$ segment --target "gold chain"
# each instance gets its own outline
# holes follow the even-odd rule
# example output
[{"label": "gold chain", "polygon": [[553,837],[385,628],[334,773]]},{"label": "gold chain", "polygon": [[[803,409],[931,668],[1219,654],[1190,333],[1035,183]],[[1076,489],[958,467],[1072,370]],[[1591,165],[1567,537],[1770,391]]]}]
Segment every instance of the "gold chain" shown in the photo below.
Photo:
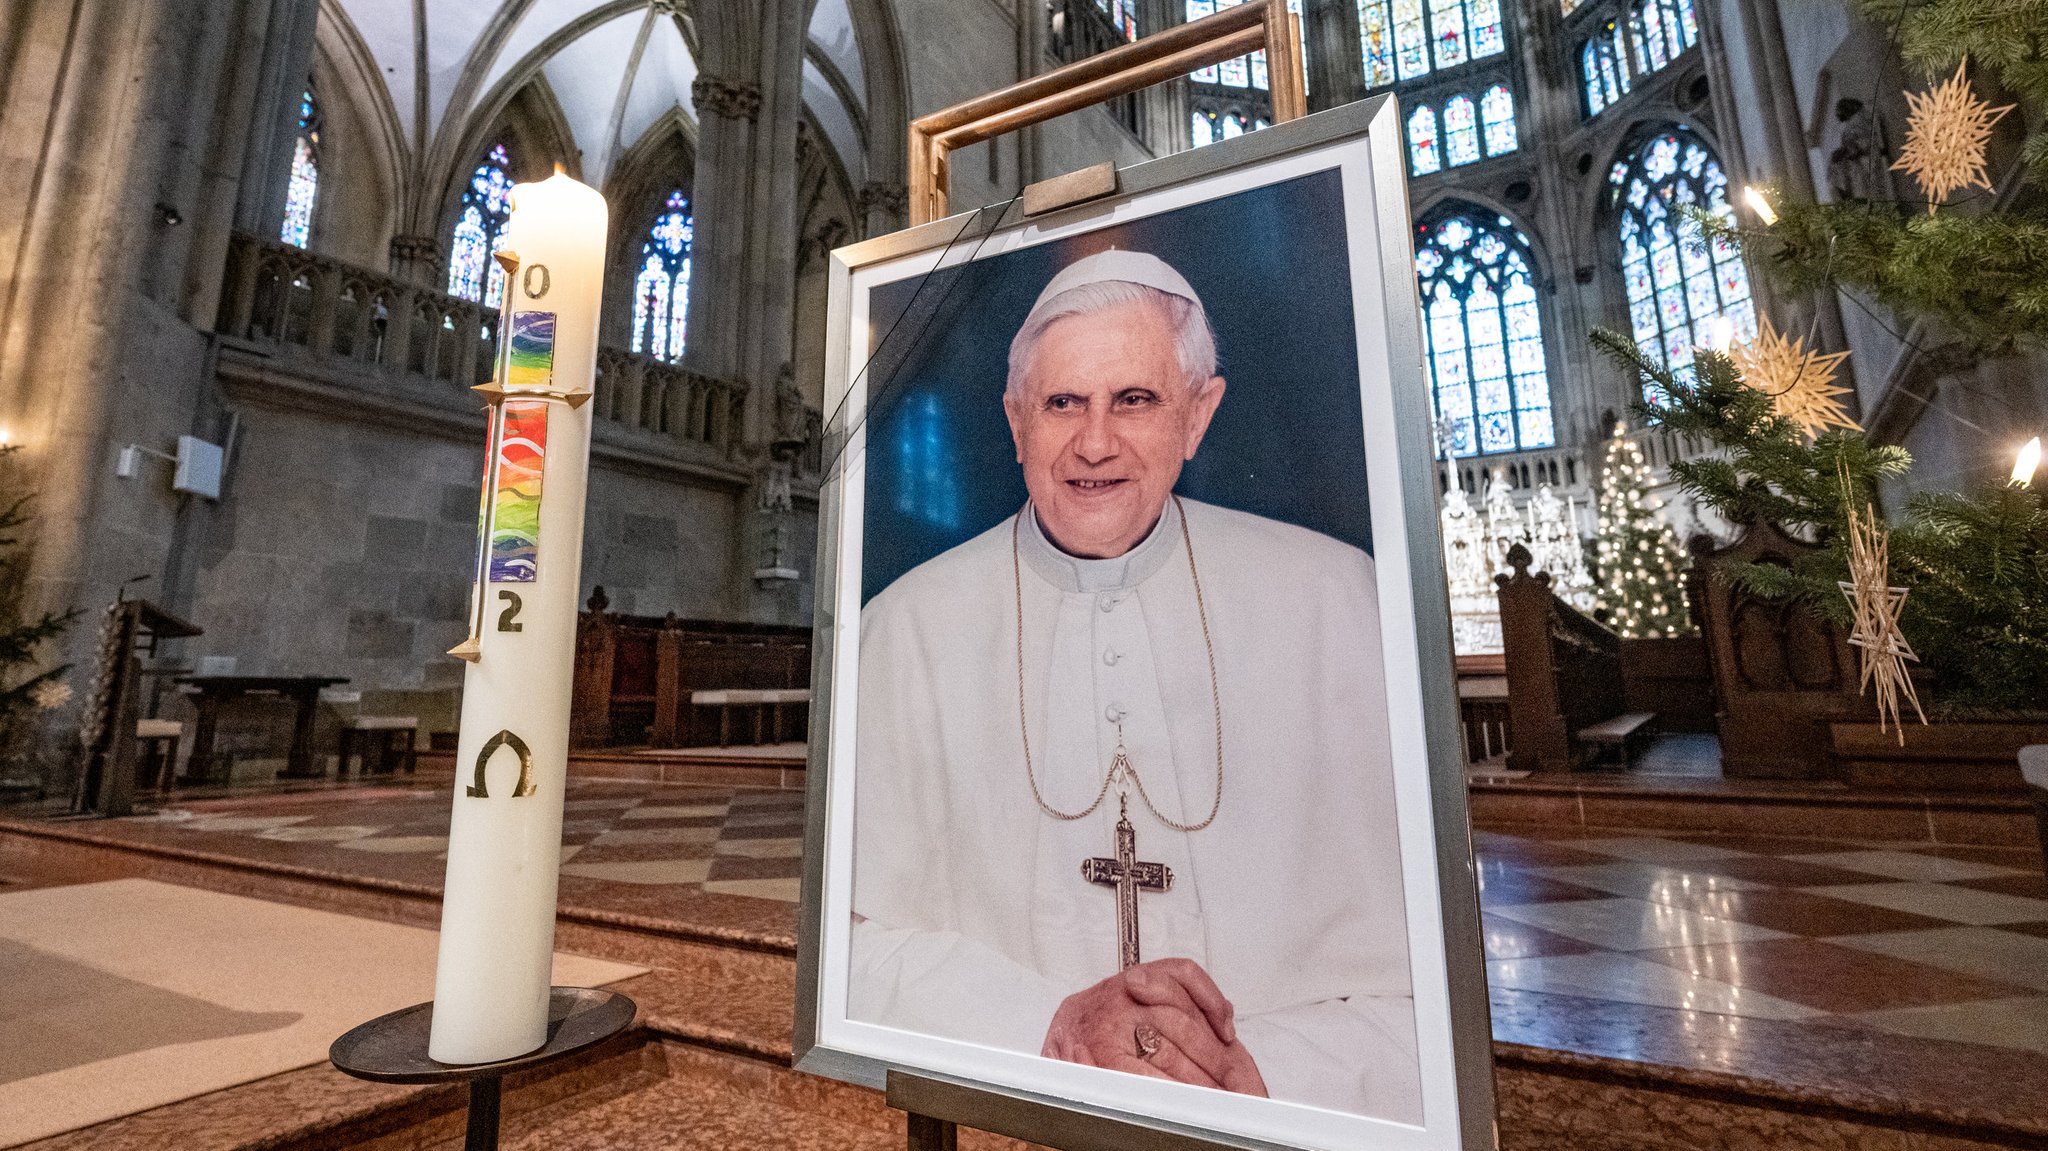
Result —
[{"label": "gold chain", "polygon": [[1180,523],[1206,649],[1214,712],[1216,772],[1214,794],[1209,814],[1197,824],[1180,823],[1164,815],[1150,799],[1140,774],[1123,749],[1120,723],[1118,750],[1095,798],[1081,811],[1069,813],[1056,809],[1046,801],[1037,782],[1029,740],[1024,680],[1023,613],[1019,538],[1022,510],[1013,519],[1013,578],[1016,612],[1019,721],[1029,784],[1036,804],[1048,815],[1066,822],[1085,818],[1100,807],[1120,770],[1131,778],[1148,810],[1166,826],[1182,832],[1197,832],[1211,825],[1219,812],[1224,773],[1222,717],[1219,686],[1210,627],[1184,508],[1176,494],[1173,499]]}]

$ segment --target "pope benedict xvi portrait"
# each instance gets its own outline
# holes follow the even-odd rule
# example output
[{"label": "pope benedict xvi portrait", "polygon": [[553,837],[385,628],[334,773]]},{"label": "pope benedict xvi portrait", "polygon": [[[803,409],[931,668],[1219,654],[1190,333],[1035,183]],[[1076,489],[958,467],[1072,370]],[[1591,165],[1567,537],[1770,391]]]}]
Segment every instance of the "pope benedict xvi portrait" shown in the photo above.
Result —
[{"label": "pope benedict xvi portrait", "polygon": [[[1007,1050],[1395,1121],[1421,1122],[1420,1088],[1373,558],[1357,547],[1306,528],[1175,494],[1214,420],[1317,421],[1273,395],[1226,405],[1215,337],[1201,299],[1180,272],[1150,253],[1111,249],[1071,262],[1048,282],[1010,344],[1002,404],[1029,499],[1015,514],[905,573],[867,602],[861,620],[849,1018]],[[1279,485],[1318,483],[1274,458],[1259,473]]]}]

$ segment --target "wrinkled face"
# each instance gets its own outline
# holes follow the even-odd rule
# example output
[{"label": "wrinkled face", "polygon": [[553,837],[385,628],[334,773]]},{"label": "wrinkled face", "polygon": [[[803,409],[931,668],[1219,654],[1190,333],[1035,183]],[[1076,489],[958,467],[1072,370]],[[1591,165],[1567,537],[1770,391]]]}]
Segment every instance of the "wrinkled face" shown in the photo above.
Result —
[{"label": "wrinkled face", "polygon": [[1085,558],[1119,557],[1145,538],[1158,519],[1184,462],[1193,457],[1225,390],[1220,375],[1190,389],[1178,363],[1173,330],[1159,307],[1134,301],[1097,312],[1058,319],[1042,332],[1026,378],[1004,403],[1028,490],[1043,530],[1062,551]]}]

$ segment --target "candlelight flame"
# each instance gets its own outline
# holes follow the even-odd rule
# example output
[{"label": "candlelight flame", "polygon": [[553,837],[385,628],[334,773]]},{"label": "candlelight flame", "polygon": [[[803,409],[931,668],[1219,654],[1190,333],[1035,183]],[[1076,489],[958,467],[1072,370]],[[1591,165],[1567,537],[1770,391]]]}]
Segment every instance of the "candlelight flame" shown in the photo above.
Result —
[{"label": "candlelight flame", "polygon": [[1734,344],[1737,334],[1736,322],[1724,313],[1711,318],[1706,325],[1707,346],[1713,351],[1725,355]]},{"label": "candlelight flame", "polygon": [[2041,437],[2036,436],[2019,450],[2010,479],[2011,485],[2019,487],[2028,487],[2040,463],[2043,449]]},{"label": "candlelight flame", "polygon": [[1746,186],[1743,193],[1745,201],[1748,205],[1767,226],[1773,226],[1777,221],[1777,214],[1763,193],[1754,186]]}]

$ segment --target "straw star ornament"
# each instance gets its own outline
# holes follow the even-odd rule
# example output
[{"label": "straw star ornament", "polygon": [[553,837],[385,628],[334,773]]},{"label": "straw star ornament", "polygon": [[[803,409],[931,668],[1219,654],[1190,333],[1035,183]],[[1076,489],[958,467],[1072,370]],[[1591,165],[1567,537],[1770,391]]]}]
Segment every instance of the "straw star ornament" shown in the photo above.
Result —
[{"label": "straw star ornament", "polygon": [[1949,80],[1932,85],[1925,93],[1905,92],[1909,107],[1907,140],[1900,156],[1890,168],[1911,173],[1929,200],[1928,211],[1931,215],[1955,191],[1972,185],[1991,191],[1986,164],[1986,149],[1993,127],[2014,105],[1992,108],[1975,95],[1966,76],[1966,59]]},{"label": "straw star ornament", "polygon": [[1905,745],[1900,699],[1911,703],[1923,727],[1928,723],[1905,663],[1918,660],[1898,623],[1909,590],[1888,585],[1888,535],[1868,504],[1860,514],[1852,505],[1849,509],[1850,580],[1838,583],[1852,610],[1853,622],[1848,642],[1861,651],[1860,695],[1874,686],[1881,731],[1890,723],[1897,726],[1899,745]]},{"label": "straw star ornament", "polygon": [[1831,426],[1852,430],[1861,430],[1838,399],[1851,389],[1834,383],[1835,374],[1848,352],[1824,354],[1807,350],[1802,340],[1785,337],[1776,330],[1767,317],[1759,316],[1759,334],[1751,343],[1733,348],[1727,353],[1745,384],[1771,398],[1777,413],[1800,426],[1810,437]]}]

